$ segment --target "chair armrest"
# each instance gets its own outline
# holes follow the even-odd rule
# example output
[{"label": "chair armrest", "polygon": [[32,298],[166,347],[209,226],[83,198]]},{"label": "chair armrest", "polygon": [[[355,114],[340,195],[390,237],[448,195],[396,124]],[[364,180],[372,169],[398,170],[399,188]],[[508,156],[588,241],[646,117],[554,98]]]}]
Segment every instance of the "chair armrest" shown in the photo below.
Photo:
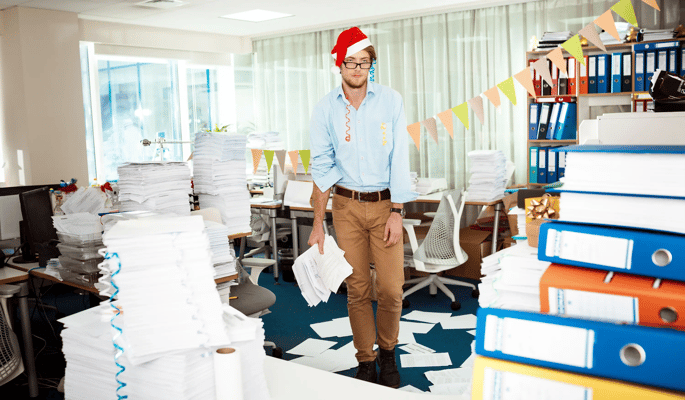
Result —
[{"label": "chair armrest", "polygon": [[430,211],[428,212],[424,212],[423,215],[430,218],[434,218],[437,213],[437,212]]},{"label": "chair armrest", "polygon": [[407,225],[413,226],[417,226],[421,224],[422,221],[417,219],[403,219],[402,224],[403,222],[403,226],[405,226],[405,230]]},{"label": "chair armrest", "polygon": [[264,269],[276,264],[276,261],[274,260],[262,258],[247,258],[242,260],[243,267],[250,267],[250,273],[249,277],[251,282],[256,285],[258,285],[258,279],[259,275]]}]

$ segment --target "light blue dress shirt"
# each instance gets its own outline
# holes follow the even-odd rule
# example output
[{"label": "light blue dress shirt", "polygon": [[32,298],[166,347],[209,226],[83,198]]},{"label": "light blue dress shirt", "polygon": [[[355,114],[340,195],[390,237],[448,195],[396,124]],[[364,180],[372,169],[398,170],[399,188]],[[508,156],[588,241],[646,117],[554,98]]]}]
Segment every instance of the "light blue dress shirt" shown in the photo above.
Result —
[{"label": "light blue dress shirt", "polygon": [[[341,86],[337,87],[322,99],[315,107],[310,126],[311,169],[313,180],[323,193],[335,184],[360,192],[370,192],[379,191],[390,188],[392,203],[405,203],[416,199],[418,193],[412,192],[409,171],[408,136],[402,98],[398,92],[388,87],[368,82],[366,95],[358,110],[353,107],[345,97]],[[350,142],[345,140],[349,131]]]}]

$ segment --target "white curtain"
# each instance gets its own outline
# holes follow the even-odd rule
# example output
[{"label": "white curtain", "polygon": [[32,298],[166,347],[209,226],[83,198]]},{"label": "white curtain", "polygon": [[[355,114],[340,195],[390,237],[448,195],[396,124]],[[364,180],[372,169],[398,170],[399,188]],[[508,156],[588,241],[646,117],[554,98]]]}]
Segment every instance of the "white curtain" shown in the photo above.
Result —
[{"label": "white curtain", "polygon": [[[538,1],[406,19],[359,26],[375,46],[378,57],[375,75],[376,82],[393,88],[403,95],[408,124],[426,119],[476,96],[525,68],[530,38],[534,35],[539,38],[543,32],[569,30],[575,33],[619,1],[561,0]],[[313,107],[327,93],[340,83],[340,76],[330,72],[333,62],[330,52],[342,28],[254,41],[254,69],[257,130],[279,131],[285,137],[288,150],[309,149],[309,123]],[[454,116],[454,139],[449,136],[442,124],[438,121],[438,144],[422,129],[420,151],[409,140],[411,170],[418,172],[420,177],[445,177],[452,188],[464,187],[468,180],[468,151],[480,149],[499,149],[516,164],[515,182],[526,183],[527,144],[526,91],[516,83],[517,105],[513,106],[501,93],[502,105],[498,111],[484,98],[485,124],[481,125],[473,111],[469,112],[470,127],[468,131]],[[640,28],[676,27],[680,18],[679,0],[658,0],[660,12],[637,0],[632,1]]]}]

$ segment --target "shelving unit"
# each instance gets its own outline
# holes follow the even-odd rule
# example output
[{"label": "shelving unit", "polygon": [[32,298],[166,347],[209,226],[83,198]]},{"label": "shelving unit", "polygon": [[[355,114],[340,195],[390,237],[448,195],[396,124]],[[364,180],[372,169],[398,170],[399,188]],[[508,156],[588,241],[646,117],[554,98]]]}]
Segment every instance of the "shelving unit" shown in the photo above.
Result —
[{"label": "shelving unit", "polygon": [[[530,147],[534,146],[543,147],[553,147],[557,145],[569,145],[578,144],[578,129],[582,121],[590,118],[590,108],[598,106],[628,106],[631,111],[635,110],[635,103],[644,101],[650,97],[647,91],[635,91],[635,55],[634,46],[638,44],[651,43],[655,44],[674,41],[679,41],[682,49],[685,38],[660,41],[614,44],[606,45],[606,53],[596,46],[583,46],[584,55],[610,54],[617,52],[631,53],[631,91],[616,93],[596,93],[578,94],[580,79],[580,62],[575,62],[575,74],[577,82],[574,88],[574,93],[563,95],[551,95],[537,96],[537,100],[532,96],[528,95],[526,111],[527,115],[526,122],[530,122],[530,104],[534,102],[552,102],[562,96],[577,104],[577,127],[575,140],[535,140],[527,139],[527,178],[530,173]],[[538,59],[548,53],[553,49],[526,52],[526,59],[529,66],[531,60]],[[547,184],[531,183],[527,180],[527,187],[540,187]],[[572,57],[569,53],[563,50],[564,58]],[[528,124],[526,130],[528,139]]]}]

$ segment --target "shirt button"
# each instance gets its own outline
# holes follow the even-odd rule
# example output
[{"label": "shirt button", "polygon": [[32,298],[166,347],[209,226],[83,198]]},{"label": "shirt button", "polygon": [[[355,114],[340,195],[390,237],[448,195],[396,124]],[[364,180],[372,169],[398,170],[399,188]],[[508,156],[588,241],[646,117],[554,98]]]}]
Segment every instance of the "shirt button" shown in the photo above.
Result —
[{"label": "shirt button", "polygon": [[364,140],[360,138],[359,141],[362,142]]},{"label": "shirt button", "polygon": [[358,120],[358,124],[362,123],[360,122],[362,121]]},{"label": "shirt button", "polygon": [[361,159],[362,160],[365,158],[362,156]]}]

